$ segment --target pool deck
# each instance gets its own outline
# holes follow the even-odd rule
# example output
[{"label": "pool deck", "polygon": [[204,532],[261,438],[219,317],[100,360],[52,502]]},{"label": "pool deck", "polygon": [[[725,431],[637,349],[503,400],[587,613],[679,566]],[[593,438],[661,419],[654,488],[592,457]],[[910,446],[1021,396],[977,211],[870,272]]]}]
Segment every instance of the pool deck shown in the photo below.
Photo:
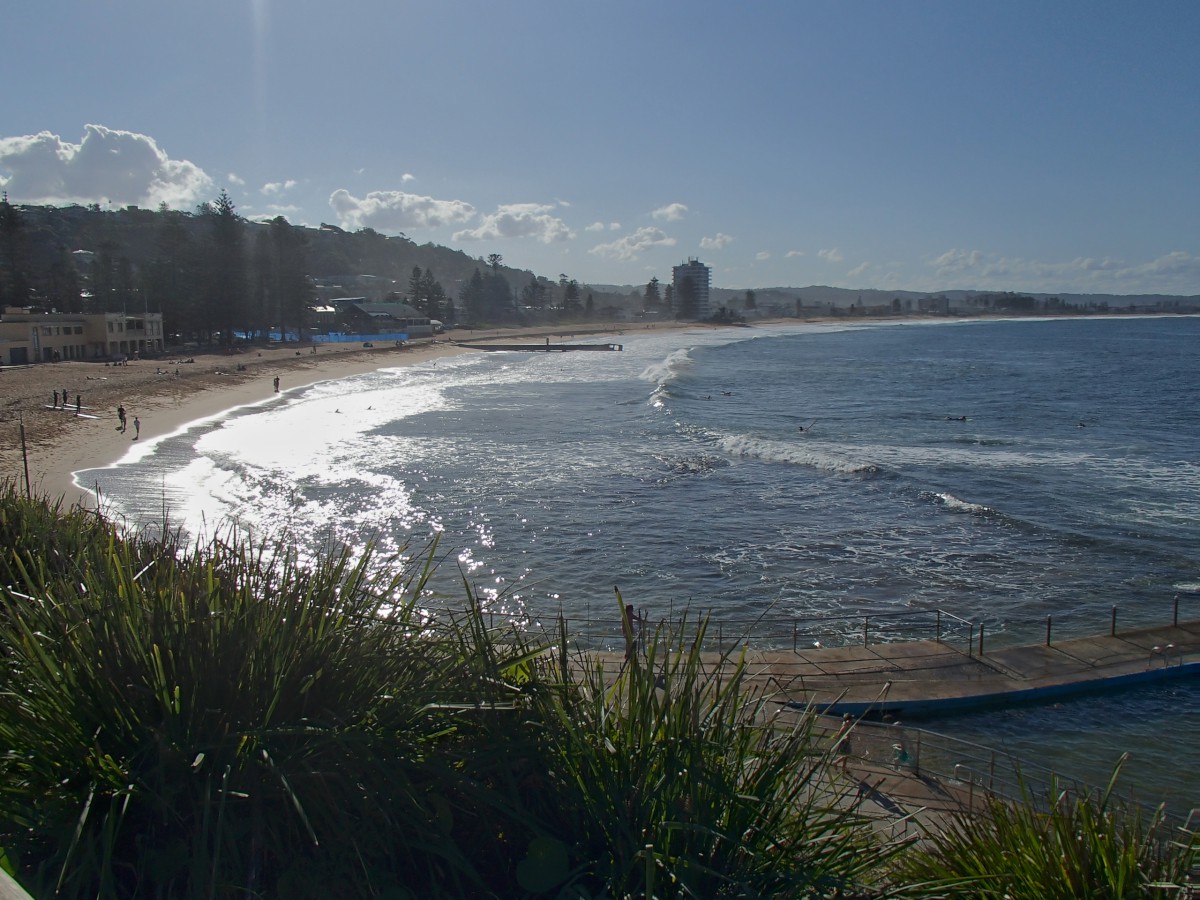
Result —
[{"label": "pool deck", "polygon": [[[781,704],[813,707],[825,713],[859,716],[886,713],[919,717],[1016,704],[1046,702],[1082,694],[1101,692],[1154,681],[1200,676],[1200,619],[1173,625],[1136,629],[1030,645],[989,648],[982,655],[973,648],[929,640],[796,650],[756,650],[751,643],[744,648],[748,682],[773,692]],[[702,654],[709,666],[721,665],[722,654],[712,651]],[[724,654],[727,665],[737,659],[742,649]],[[619,655],[611,654],[619,666]]]}]

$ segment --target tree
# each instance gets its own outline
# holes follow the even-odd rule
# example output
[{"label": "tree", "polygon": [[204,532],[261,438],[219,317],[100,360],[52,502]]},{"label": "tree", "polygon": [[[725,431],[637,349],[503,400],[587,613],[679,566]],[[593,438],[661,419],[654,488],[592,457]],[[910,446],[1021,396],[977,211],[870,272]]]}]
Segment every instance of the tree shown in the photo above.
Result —
[{"label": "tree", "polygon": [[47,273],[46,286],[46,299],[51,308],[70,313],[82,312],[81,301],[81,285],[69,251],[61,245]]},{"label": "tree", "polygon": [[431,319],[440,319],[444,317],[442,311],[446,301],[446,296],[442,285],[435,278],[432,269],[426,269],[418,286],[418,294],[421,302],[413,305]]},{"label": "tree", "polygon": [[671,283],[664,286],[663,302],[664,310],[669,316],[672,312],[675,304],[674,291],[674,287]]},{"label": "tree", "polygon": [[756,295],[753,290],[747,289],[745,292],[744,307],[748,310],[757,309]]},{"label": "tree", "polygon": [[235,329],[245,325],[244,297],[246,268],[243,244],[243,220],[236,212],[235,205],[223,189],[215,203],[201,206],[202,213],[209,221],[210,229],[206,269],[207,276],[203,307],[203,329],[211,336],[215,331],[220,331],[220,342],[226,346],[232,345]]},{"label": "tree", "polygon": [[408,286],[408,301],[415,306],[421,297],[421,293],[424,281],[424,277],[420,266],[414,266],[410,275]]},{"label": "tree", "polygon": [[660,293],[659,282],[657,277],[652,277],[645,287],[643,307],[646,310],[655,310],[661,305],[662,301]]},{"label": "tree", "polygon": [[547,285],[545,281],[535,276],[521,291],[521,299],[524,306],[536,309],[540,309],[545,308],[547,292]]},{"label": "tree", "polygon": [[485,316],[484,291],[483,277],[477,267],[473,274],[460,293],[460,301],[473,323],[479,323]]},{"label": "tree", "polygon": [[502,254],[494,253],[487,256],[487,262],[493,273],[497,274],[502,261]]},{"label": "tree", "polygon": [[3,254],[3,267],[0,271],[0,309],[7,304],[23,306],[29,304],[30,282],[26,266],[26,235],[23,219],[16,207],[10,205],[6,191],[0,200],[0,254]]},{"label": "tree", "polygon": [[573,278],[564,286],[564,310],[567,315],[578,315],[580,311],[580,290],[578,282]]}]

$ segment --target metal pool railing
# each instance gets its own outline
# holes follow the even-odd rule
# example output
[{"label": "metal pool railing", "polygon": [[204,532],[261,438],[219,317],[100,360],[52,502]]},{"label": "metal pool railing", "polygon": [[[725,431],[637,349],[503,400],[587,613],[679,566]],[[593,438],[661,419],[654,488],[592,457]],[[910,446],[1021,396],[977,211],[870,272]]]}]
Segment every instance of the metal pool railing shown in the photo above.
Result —
[{"label": "metal pool railing", "polygon": [[[771,613],[757,617],[720,615],[717,611],[669,607],[665,614],[655,610],[637,609],[634,628],[640,642],[658,629],[684,640],[693,640],[704,625],[702,649],[727,651],[747,643],[756,649],[800,651],[828,647],[928,640],[948,644],[971,656],[983,656],[988,649],[1015,644],[1052,643],[1066,639],[1108,633],[1113,635],[1137,627],[1178,625],[1183,619],[1200,617],[1200,595],[1175,595],[1168,606],[1154,608],[1089,610],[1036,618],[974,622],[941,608],[864,611],[839,615],[784,616]],[[620,615],[593,615],[590,605],[582,614],[557,613],[541,617],[487,610],[484,614],[489,625],[518,627],[535,632],[552,628],[557,633],[560,616],[572,643],[583,650],[616,651],[625,648],[625,630]]]}]

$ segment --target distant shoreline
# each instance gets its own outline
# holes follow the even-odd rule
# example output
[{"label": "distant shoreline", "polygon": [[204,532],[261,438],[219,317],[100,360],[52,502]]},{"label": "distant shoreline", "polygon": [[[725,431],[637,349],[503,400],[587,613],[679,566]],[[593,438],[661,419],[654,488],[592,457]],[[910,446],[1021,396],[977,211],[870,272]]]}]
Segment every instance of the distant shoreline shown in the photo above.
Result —
[{"label": "distant shoreline", "polygon": [[[23,490],[25,478],[20,433],[23,424],[31,492],[71,506],[96,507],[96,491],[75,481],[75,472],[115,466],[134,447],[133,418],[140,419],[139,445],[150,444],[200,421],[245,406],[268,403],[294,389],[391,367],[411,365],[446,356],[483,351],[458,346],[454,341],[484,343],[492,340],[631,336],[653,332],[682,332],[695,329],[742,328],[746,326],[672,321],[645,323],[628,322],[449,331],[442,339],[410,342],[405,348],[322,345],[315,353],[310,345],[246,349],[233,353],[208,353],[182,358],[132,361],[123,367],[90,362],[66,362],[0,368],[0,392],[5,398],[0,415],[0,461],[4,477],[13,478]],[[854,316],[765,319],[748,325],[824,325],[993,322],[1000,321],[1196,317],[1194,313],[1115,313],[1102,315]],[[52,409],[53,392],[66,391],[71,399],[66,409]],[[117,406],[127,409],[127,431],[119,431]],[[80,396],[82,416],[74,416],[74,396]],[[280,395],[274,394],[274,377],[280,377]]]}]

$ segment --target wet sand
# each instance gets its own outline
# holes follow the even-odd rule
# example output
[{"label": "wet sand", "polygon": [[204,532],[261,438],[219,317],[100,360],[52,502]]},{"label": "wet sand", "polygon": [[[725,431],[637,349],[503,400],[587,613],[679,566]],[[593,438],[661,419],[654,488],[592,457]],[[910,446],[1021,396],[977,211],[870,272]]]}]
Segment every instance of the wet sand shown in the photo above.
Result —
[{"label": "wet sand", "polygon": [[[191,422],[275,397],[274,378],[280,378],[280,395],[317,382],[343,378],[388,367],[417,364],[438,357],[478,351],[458,347],[453,341],[519,340],[549,337],[553,341],[604,335],[613,336],[681,328],[680,323],[666,322],[650,326],[621,324],[451,332],[433,339],[411,341],[401,349],[390,343],[367,349],[361,344],[331,345],[290,345],[130,361],[127,365],[112,366],[99,362],[66,361],[21,367],[0,367],[0,478],[12,479],[24,491],[27,465],[31,493],[68,505],[96,506],[94,492],[74,482],[74,472],[116,464],[128,451],[132,442],[172,434]],[[127,429],[122,432],[116,411],[122,405],[126,411]],[[54,392],[60,392],[58,408],[54,408]],[[135,434],[134,418],[140,421],[140,433]]]}]

